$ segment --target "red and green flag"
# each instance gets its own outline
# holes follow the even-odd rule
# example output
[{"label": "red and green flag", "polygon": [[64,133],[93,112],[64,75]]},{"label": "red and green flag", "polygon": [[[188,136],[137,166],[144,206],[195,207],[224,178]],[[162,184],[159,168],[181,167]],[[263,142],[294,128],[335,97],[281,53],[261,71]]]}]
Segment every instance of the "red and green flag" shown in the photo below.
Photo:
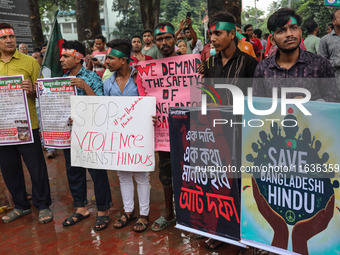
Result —
[{"label": "red and green flag", "polygon": [[60,63],[61,52],[62,50],[61,46],[64,41],[60,29],[57,19],[57,17],[58,11],[56,11],[53,25],[50,37],[47,46],[47,50],[46,50],[42,66],[41,71],[44,77],[45,78],[62,77],[64,73]]}]

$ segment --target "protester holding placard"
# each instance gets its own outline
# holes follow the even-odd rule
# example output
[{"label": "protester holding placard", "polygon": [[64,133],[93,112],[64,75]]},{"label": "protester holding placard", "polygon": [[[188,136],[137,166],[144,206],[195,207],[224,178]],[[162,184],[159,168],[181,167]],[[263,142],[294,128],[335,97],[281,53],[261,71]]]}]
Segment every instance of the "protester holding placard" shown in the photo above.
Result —
[{"label": "protester holding placard", "polygon": [[[60,62],[63,69],[68,71],[63,77],[76,76],[76,78],[71,79],[71,85],[76,86],[78,95],[82,95],[103,96],[103,84],[99,76],[95,73],[89,70],[87,70],[82,66],[85,53],[85,47],[78,41],[68,41],[62,44],[62,50]],[[86,169],[81,167],[75,167],[71,166],[70,149],[65,149],[64,151],[67,174],[70,190],[74,200],[73,205],[76,209],[75,213],[63,221],[63,226],[71,226],[90,216],[90,213],[86,206],[88,202],[87,200],[86,173]],[[98,213],[95,224],[93,229],[97,231],[103,230],[108,226],[109,220],[109,209],[112,205],[112,201],[109,183],[107,173],[105,170],[88,169],[94,183],[94,188]]]},{"label": "protester holding placard", "polygon": [[[172,177],[170,156],[170,152],[166,151],[159,151],[159,178],[163,186],[164,193],[165,199],[165,208],[166,212],[165,217],[163,216],[160,217],[153,223],[152,228],[153,231],[160,231],[175,223],[175,218],[173,206],[173,198]],[[176,56],[175,47],[176,42],[175,33],[175,29],[171,23],[159,23],[156,27],[154,33],[157,46],[164,58],[169,57]]]},{"label": "protester holding placard", "polygon": [[32,85],[38,78],[40,67],[36,60],[16,50],[16,38],[13,27],[9,24],[5,23],[0,23],[0,76],[23,75],[22,89],[26,90],[30,116],[33,132],[34,142],[29,144],[5,146],[0,146],[0,165],[5,182],[15,204],[14,210],[2,218],[2,221],[6,223],[13,221],[23,216],[31,213],[31,204],[27,198],[24,175],[21,160],[22,157],[27,167],[31,177],[32,183],[32,198],[33,204],[39,211],[39,223],[45,223],[49,222],[53,219],[53,215],[49,207],[51,204],[50,190],[47,169],[40,142],[39,127],[35,105],[35,92]]},{"label": "protester holding placard", "polygon": [[[132,60],[130,57],[130,53],[132,49],[131,42],[127,39],[116,39],[107,43],[108,50],[107,53],[106,62],[107,68],[114,74],[104,82],[104,96],[139,96],[138,90],[135,79],[136,79],[135,68],[129,64]],[[134,176],[137,183],[137,189],[139,202],[140,214],[133,228],[134,232],[144,232],[149,224],[150,194],[149,172],[134,172],[131,168],[131,172],[127,171],[117,171],[119,178],[122,197],[124,208],[124,213],[114,224],[114,228],[123,228],[130,222],[136,219],[134,216],[134,186],[132,178],[132,174]]]}]

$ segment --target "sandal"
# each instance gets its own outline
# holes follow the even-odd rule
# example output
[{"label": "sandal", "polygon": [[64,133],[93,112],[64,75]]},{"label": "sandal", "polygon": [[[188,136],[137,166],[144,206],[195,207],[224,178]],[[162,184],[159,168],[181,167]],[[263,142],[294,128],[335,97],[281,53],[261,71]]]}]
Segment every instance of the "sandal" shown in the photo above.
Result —
[{"label": "sandal", "polygon": [[[132,216],[134,215],[134,210],[130,215],[130,216],[128,215],[124,212],[122,216],[117,220],[115,222],[113,226],[115,228],[120,229],[128,225],[128,223],[134,220],[136,220],[136,217]],[[115,225],[117,222],[121,224],[122,225],[118,226]],[[122,220],[123,215],[125,217],[126,221]]]},{"label": "sandal", "polygon": [[98,231],[100,231],[105,229],[109,226],[108,225],[110,219],[109,216],[97,216],[96,219],[95,226],[94,224],[93,230]]},{"label": "sandal", "polygon": [[[67,218],[62,222],[63,226],[70,226],[75,224],[84,219],[88,218],[90,215],[91,214],[85,215],[81,215],[83,214],[77,213],[76,212],[71,215],[71,216]],[[73,220],[73,218],[76,218],[76,220]]]},{"label": "sandal", "polygon": [[[46,223],[47,223],[53,220],[53,215],[52,211],[48,208],[46,209],[39,210],[39,214],[38,219],[39,223],[43,224]],[[45,218],[47,219],[42,219]]]},{"label": "sandal", "polygon": [[[149,216],[141,216],[143,215],[139,216],[135,224],[134,225],[133,230],[136,232],[142,232],[146,230],[149,224]],[[146,225],[143,221],[138,221],[141,219],[146,219],[147,221]],[[137,227],[141,227],[140,226],[144,227],[142,229],[138,229]]]},{"label": "sandal", "polygon": [[[16,209],[16,208],[14,209],[6,215],[6,216],[2,217],[2,221],[5,223],[8,223],[20,218],[31,213],[33,211],[30,209],[24,210],[20,209]],[[5,219],[5,217],[7,216],[10,219]]]},{"label": "sandal", "polygon": [[[176,219],[171,219],[173,220],[168,221],[162,216],[158,218],[153,224],[151,228],[153,231],[157,232],[165,229],[174,223],[175,223]],[[154,224],[157,224],[161,227],[157,228],[155,227],[156,225]]]},{"label": "sandal", "polygon": [[218,248],[224,244],[223,242],[210,238],[205,242],[205,244],[206,248],[210,250],[213,250]]}]

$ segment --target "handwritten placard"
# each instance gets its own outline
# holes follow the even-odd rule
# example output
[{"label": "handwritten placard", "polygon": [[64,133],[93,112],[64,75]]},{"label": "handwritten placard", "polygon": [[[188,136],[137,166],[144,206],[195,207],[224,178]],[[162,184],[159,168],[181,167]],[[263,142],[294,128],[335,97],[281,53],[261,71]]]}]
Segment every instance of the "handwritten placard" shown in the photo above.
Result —
[{"label": "handwritten placard", "polygon": [[78,96],[71,96],[71,114],[73,121],[71,140],[71,165],[88,168],[129,171],[153,171],[155,166],[154,147],[154,129],[152,118],[155,114],[155,109],[156,99],[153,97],[134,97]]},{"label": "handwritten placard", "polygon": [[158,122],[156,126],[155,135],[156,150],[163,151],[170,151],[169,131],[168,116],[170,107],[183,107],[200,106],[201,93],[198,87],[198,83],[201,79],[201,77],[198,73],[198,68],[201,62],[200,54],[187,54],[189,55],[178,56],[154,60],[140,62],[135,66],[139,73],[139,79],[137,83],[140,95],[153,96],[157,98],[156,110]]}]

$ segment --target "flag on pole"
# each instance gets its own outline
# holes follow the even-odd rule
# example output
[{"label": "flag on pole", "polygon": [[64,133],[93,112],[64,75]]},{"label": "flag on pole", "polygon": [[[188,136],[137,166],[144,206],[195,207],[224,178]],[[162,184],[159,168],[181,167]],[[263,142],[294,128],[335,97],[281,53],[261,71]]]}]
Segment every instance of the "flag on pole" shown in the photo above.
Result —
[{"label": "flag on pole", "polygon": [[[61,52],[62,50],[61,46],[64,41],[64,40],[61,33],[59,25],[57,20],[58,10],[57,10],[55,14],[54,22],[52,28],[51,34],[48,42],[47,47],[42,65],[41,72],[45,78],[62,77],[64,73],[60,63]],[[41,75],[40,73],[39,78]]]}]

